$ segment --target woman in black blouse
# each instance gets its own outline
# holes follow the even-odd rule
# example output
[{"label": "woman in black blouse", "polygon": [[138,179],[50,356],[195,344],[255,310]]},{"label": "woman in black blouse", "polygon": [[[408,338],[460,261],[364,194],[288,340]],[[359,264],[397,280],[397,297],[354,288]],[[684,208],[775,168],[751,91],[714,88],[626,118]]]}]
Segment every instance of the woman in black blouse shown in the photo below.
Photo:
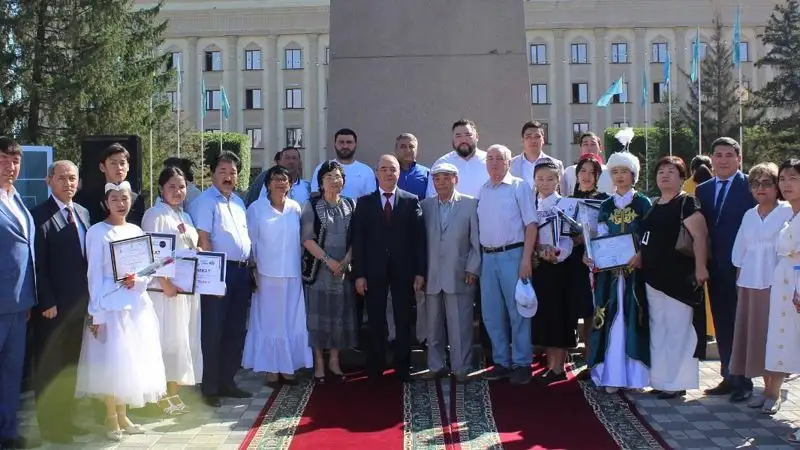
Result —
[{"label": "woman in black blouse", "polygon": [[[650,380],[654,391],[661,399],[674,398],[684,395],[687,389],[696,389],[699,385],[699,359],[704,351],[705,323],[702,285],[708,278],[707,267],[707,227],[697,199],[692,195],[682,191],[681,187],[687,176],[686,164],[678,157],[666,156],[659,161],[655,168],[657,184],[661,194],[643,220],[641,251],[642,261],[641,271],[644,276],[650,316],[649,320],[651,337],[650,349],[651,359]],[[694,257],[686,255],[675,249],[680,230],[684,225],[692,237]]]}]

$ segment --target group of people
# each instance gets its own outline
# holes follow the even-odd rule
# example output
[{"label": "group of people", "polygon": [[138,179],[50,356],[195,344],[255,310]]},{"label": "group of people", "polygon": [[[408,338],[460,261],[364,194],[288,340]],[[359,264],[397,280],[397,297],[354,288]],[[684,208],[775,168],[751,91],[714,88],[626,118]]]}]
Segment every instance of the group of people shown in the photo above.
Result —
[{"label": "group of people", "polygon": [[[79,170],[71,161],[56,161],[47,172],[52,196],[28,212],[14,187],[22,162],[22,148],[10,138],[0,138],[0,252],[10,256],[1,260],[0,307],[0,401],[6,413],[18,410],[28,320],[35,335],[33,386],[42,438],[62,444],[87,431],[72,423],[75,396],[102,400],[108,439],[117,441],[145,431],[128,417],[128,408],[156,404],[166,416],[187,413],[179,387],[200,384],[204,403],[220,407],[220,397],[246,398],[253,395],[237,387],[233,379],[240,367],[266,373],[267,385],[295,384],[298,369],[312,369],[315,384],[346,379],[339,352],[359,346],[366,352],[369,380],[384,376],[387,349],[391,343],[395,376],[404,383],[413,381],[410,357],[414,337],[427,343],[428,380],[452,375],[458,383],[470,382],[478,368],[472,353],[474,319],[477,315],[490,366],[480,377],[523,385],[533,381],[547,385],[565,380],[570,350],[582,340],[589,367],[580,376],[607,390],[651,388],[661,399],[676,398],[699,386],[699,360],[705,352],[706,300],[711,306],[724,380],[706,394],[727,396],[773,415],[780,407],[780,386],[786,374],[800,372],[799,306],[794,269],[800,256],[800,160],[756,165],[747,176],[740,171],[742,149],[734,139],[723,137],[712,143],[710,164],[692,164],[693,175],[679,157],[665,156],[654,166],[659,195],[653,199],[635,189],[642,169],[636,156],[624,150],[603,160],[601,142],[592,132],[580,137],[582,156],[570,167],[543,152],[544,128],[538,121],[527,121],[521,129],[522,153],[516,156],[503,144],[480,150],[476,123],[463,119],[452,124],[452,151],[439,158],[430,169],[416,162],[420,142],[409,132],[396,137],[394,153],[381,156],[374,169],[355,159],[358,137],[352,129],[337,130],[333,140],[337,158],[318,165],[310,181],[302,180],[299,150],[285,147],[242,197],[235,193],[240,167],[237,155],[222,151],[211,165],[211,186],[202,192],[194,185],[190,162],[170,157],[158,178],[159,196],[148,210],[126,180],[131,156],[119,143],[105,149],[99,168],[107,180],[101,190],[79,189]],[[226,254],[224,296],[184,294],[167,278],[130,274],[115,280],[110,243],[149,233],[175,234],[178,256],[204,250]],[[586,233],[556,230],[554,238],[543,230],[565,197],[591,201],[599,208],[596,227]],[[626,265],[599,271],[583,239],[631,234],[638,249]],[[15,413],[10,425],[0,431],[0,448],[30,447],[18,434]],[[683,189],[704,169],[714,174],[691,194]],[[751,377],[764,376],[765,395],[753,397]],[[368,336],[360,342],[358,332],[366,311]],[[535,358],[546,370],[531,372]]]}]

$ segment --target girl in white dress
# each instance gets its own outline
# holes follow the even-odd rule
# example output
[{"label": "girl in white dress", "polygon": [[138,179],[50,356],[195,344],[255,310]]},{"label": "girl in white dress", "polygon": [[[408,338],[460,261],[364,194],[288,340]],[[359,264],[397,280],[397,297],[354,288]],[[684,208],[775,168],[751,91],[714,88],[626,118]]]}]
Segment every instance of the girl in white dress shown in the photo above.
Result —
[{"label": "girl in white dress", "polygon": [[[200,302],[199,295],[178,294],[178,289],[168,278],[157,277],[155,282],[164,292],[149,292],[160,323],[161,350],[166,371],[167,387],[167,396],[158,403],[166,415],[175,415],[188,412],[188,408],[179,396],[179,386],[192,386],[200,383],[202,376],[202,356],[200,338]],[[176,254],[190,254],[192,250],[197,250],[198,234],[188,213],[184,212],[182,207],[187,193],[187,183],[183,171],[176,167],[168,167],[162,170],[158,180],[161,192],[161,201],[157,203],[145,213],[142,223],[143,230],[147,232],[172,234],[176,236]]]},{"label": "girl in white dress", "polygon": [[146,290],[151,277],[139,277],[129,274],[123,282],[123,287],[119,289],[113,275],[110,242],[144,235],[138,226],[125,222],[131,206],[131,189],[128,181],[118,184],[108,183],[105,187],[105,201],[109,212],[106,220],[91,227],[86,234],[86,254],[88,262],[88,280],[90,296],[89,309],[90,321],[84,334],[77,376],[76,397],[96,397],[105,400],[107,414],[106,421],[108,439],[121,442],[124,434],[143,434],[145,429],[129,420],[126,406],[143,407],[146,403],[155,402],[166,392],[165,372],[161,354],[158,319]]},{"label": "girl in white dress", "polygon": [[287,197],[290,187],[289,171],[280,166],[275,166],[268,170],[265,180],[268,195],[259,199],[249,206],[247,213],[248,232],[252,243],[252,256],[256,264],[257,274],[257,290],[253,297],[242,365],[257,372],[267,372],[267,383],[273,387],[277,386],[280,373],[285,383],[295,384],[294,372],[299,369],[313,367],[312,351],[309,347],[301,268],[300,222],[301,206]]}]

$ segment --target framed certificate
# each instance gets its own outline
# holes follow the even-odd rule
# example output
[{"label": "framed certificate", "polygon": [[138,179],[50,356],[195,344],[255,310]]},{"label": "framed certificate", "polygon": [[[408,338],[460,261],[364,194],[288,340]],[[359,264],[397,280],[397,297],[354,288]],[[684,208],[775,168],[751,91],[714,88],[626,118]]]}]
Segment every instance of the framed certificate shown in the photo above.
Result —
[{"label": "framed certificate", "polygon": [[155,260],[153,255],[152,242],[149,235],[144,235],[110,242],[110,246],[113,276],[116,282],[122,281],[126,275],[133,274],[153,263]]},{"label": "framed certificate", "polygon": [[[173,256],[176,248],[176,235],[167,233],[147,233],[151,238],[153,249],[153,254],[156,261],[167,257]],[[152,275],[155,277],[163,277],[172,278],[175,274],[175,264],[173,263],[159,269]]]},{"label": "framed certificate", "polygon": [[[580,223],[577,219],[578,215],[578,207],[580,202],[579,199],[562,197],[558,202],[556,206],[568,217]],[[567,220],[561,220],[560,233],[563,236],[573,236],[575,233]]]},{"label": "framed certificate", "polygon": [[591,249],[590,254],[595,267],[599,271],[605,271],[612,270],[628,266],[629,261],[635,256],[638,250],[637,242],[632,233],[622,234],[592,238],[590,243]]},{"label": "framed certificate", "polygon": [[196,286],[195,293],[203,295],[224,296],[226,292],[225,274],[226,266],[226,257],[225,253],[211,252],[197,252],[197,267]]},{"label": "framed certificate", "polygon": [[598,222],[600,211],[600,205],[594,201],[588,202],[590,201],[583,200],[578,203],[576,221],[582,224],[589,224],[589,229],[592,235],[597,235]]},{"label": "framed certificate", "polygon": [[556,234],[557,226],[559,221],[554,218],[544,223],[540,223],[538,227],[537,242],[537,246],[546,246],[557,247],[557,232]]},{"label": "framed certificate", "polygon": [[[194,295],[196,291],[198,258],[177,258],[172,265],[174,268],[174,275],[170,280],[178,289],[178,294]],[[163,292],[160,283],[157,279],[153,279],[146,290],[156,292]]]}]

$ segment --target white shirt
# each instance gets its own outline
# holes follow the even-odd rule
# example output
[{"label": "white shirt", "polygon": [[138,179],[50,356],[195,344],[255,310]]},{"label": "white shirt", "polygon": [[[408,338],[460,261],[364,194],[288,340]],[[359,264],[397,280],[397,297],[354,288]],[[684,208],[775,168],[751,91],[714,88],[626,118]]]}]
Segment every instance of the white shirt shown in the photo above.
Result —
[{"label": "white shirt", "polygon": [[226,253],[227,261],[243,262],[249,258],[251,250],[251,241],[248,235],[245,204],[234,192],[227,199],[213,184],[190,204],[190,214],[193,222],[198,231],[204,231],[209,233],[212,247],[211,251]]},{"label": "white shirt", "polygon": [[[367,165],[358,161],[354,161],[349,164],[344,164],[337,160],[336,161],[342,165],[345,177],[345,182],[341,194],[355,200],[362,196],[373,193],[377,187],[375,172]],[[318,192],[318,173],[322,164],[320,164],[315,169],[312,177],[310,181],[311,185],[311,192]]]},{"label": "white shirt", "polygon": [[[307,180],[298,179],[292,186],[289,193],[289,198],[298,202],[301,206],[305,204],[310,198],[310,184]],[[263,198],[267,196],[267,191],[266,186],[262,185],[260,193],[258,198]]]},{"label": "white shirt", "polygon": [[530,161],[524,152],[511,159],[510,172],[513,176],[524,179],[531,187],[531,188],[535,190],[534,171],[536,165],[544,161],[549,160],[553,162],[558,168],[561,173],[558,175],[563,175],[563,163],[559,160],[547,155],[541,150],[538,157],[535,161]]},{"label": "white shirt", "polygon": [[10,191],[0,188],[0,201],[6,205],[17,220],[21,227],[24,235],[29,236],[27,216],[19,207],[15,199],[15,195],[17,192],[14,186],[12,184]]},{"label": "white shirt", "polygon": [[[434,167],[441,163],[448,163],[454,165],[458,170],[458,184],[457,189],[459,193],[475,197],[477,198],[483,185],[490,179],[486,167],[486,152],[477,148],[472,157],[467,160],[460,156],[457,151],[452,151],[439,158],[431,167]],[[434,197],[436,193],[431,175],[429,179],[426,197]]]},{"label": "white shirt", "polygon": [[58,199],[54,195],[52,197],[58,206],[66,222],[69,223],[69,218],[68,214],[66,210],[67,206],[69,206],[72,210],[72,214],[75,221],[78,232],[79,241],[82,252],[85,256],[85,235],[86,231],[81,223],[77,214],[74,207],[74,203],[71,201],[69,205],[65,204]]},{"label": "white shirt", "polygon": [[791,206],[785,202],[779,202],[778,206],[773,210],[762,220],[757,210],[757,206],[750,209],[744,215],[733,246],[732,255],[732,264],[741,269],[736,286],[754,289],[766,289],[771,286],[774,270],[778,263],[778,259],[776,247],[778,236],[785,223],[790,220],[793,214]]},{"label": "white shirt", "polygon": [[[573,242],[571,238],[567,236],[561,236],[561,230],[557,228],[556,233],[558,234],[557,245],[561,251],[557,257],[557,262],[560,263],[564,261],[571,253],[573,249]],[[539,212],[547,212],[551,211],[552,207],[556,205],[562,197],[558,193],[554,193],[544,198],[539,196],[537,204],[537,217]]]},{"label": "white shirt", "polygon": [[275,209],[267,198],[260,198],[247,208],[247,218],[248,230],[252,246],[253,255],[258,272],[261,276],[299,278],[301,274],[301,255],[300,226],[301,206],[295,201],[287,197],[282,212]]},{"label": "white shirt", "polygon": [[491,181],[486,181],[479,192],[477,209],[478,217],[480,242],[482,246],[494,248],[524,242],[525,236],[525,227],[530,224],[538,222],[531,189],[524,180],[507,173],[505,178],[497,185],[493,185]]},{"label": "white shirt", "polygon": [[395,187],[391,192],[391,194],[388,199],[385,195],[385,194],[390,192],[389,191],[385,191],[381,188],[379,188],[381,199],[382,207],[385,208],[387,203],[387,202],[391,202],[392,210],[396,204],[396,193],[397,187]]}]

